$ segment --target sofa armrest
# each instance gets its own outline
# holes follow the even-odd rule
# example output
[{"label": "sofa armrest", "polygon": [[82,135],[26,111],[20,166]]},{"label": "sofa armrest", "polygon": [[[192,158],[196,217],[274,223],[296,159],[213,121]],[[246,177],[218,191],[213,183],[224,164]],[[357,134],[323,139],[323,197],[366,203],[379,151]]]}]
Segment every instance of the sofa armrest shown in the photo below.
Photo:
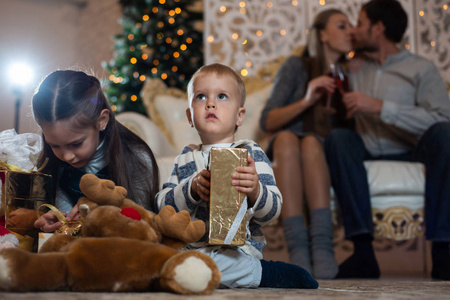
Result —
[{"label": "sofa armrest", "polygon": [[153,152],[156,157],[170,156],[174,156],[178,154],[177,152],[164,135],[158,127],[147,117],[141,114],[134,112],[124,112],[117,115],[116,118],[117,120],[141,138],[147,143]]}]

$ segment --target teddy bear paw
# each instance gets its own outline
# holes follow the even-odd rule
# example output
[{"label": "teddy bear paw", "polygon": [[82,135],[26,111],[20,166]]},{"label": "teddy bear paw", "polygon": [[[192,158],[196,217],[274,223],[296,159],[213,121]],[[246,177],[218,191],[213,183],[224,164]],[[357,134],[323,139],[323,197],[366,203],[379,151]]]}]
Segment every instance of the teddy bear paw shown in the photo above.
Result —
[{"label": "teddy bear paw", "polygon": [[205,226],[203,221],[199,220],[195,221],[191,221],[190,214],[186,211],[181,211],[177,213],[172,206],[165,206],[158,214],[155,218],[155,223],[162,235],[182,241],[188,243],[196,242],[204,235],[205,231]]},{"label": "teddy bear paw", "polygon": [[160,281],[161,287],[170,291],[182,294],[211,294],[220,282],[221,274],[212,258],[200,252],[191,250],[189,251],[182,252],[172,257],[166,262],[161,271]]}]

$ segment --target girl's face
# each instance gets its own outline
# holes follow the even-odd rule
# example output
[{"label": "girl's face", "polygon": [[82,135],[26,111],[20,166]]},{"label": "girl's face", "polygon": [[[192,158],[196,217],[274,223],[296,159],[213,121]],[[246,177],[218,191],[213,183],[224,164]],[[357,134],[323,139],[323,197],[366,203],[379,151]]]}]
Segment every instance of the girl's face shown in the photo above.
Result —
[{"label": "girl's face", "polygon": [[348,53],[352,50],[352,27],[348,19],[344,14],[336,13],[329,18],[327,25],[324,30],[320,32],[321,39],[325,47],[328,47],[329,50],[336,53],[340,55]]},{"label": "girl's face", "polygon": [[87,165],[95,153],[100,143],[100,137],[99,132],[107,125],[109,117],[109,112],[105,109],[102,113],[97,122],[95,127],[76,128],[73,124],[73,119],[70,119],[58,121],[52,124],[42,124],[41,127],[45,140],[50,147],[57,158],[69,164],[75,168],[81,168]]}]

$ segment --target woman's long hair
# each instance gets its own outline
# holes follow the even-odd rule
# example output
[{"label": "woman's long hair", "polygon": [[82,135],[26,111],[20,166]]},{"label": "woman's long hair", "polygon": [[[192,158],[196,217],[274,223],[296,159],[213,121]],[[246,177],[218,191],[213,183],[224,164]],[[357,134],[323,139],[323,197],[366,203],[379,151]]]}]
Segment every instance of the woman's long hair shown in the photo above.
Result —
[{"label": "woman's long hair", "polygon": [[[336,14],[340,14],[345,15],[343,12],[337,9],[329,9],[319,12],[321,13],[317,14],[311,27],[308,37],[307,44],[302,56],[313,58],[319,66],[319,69],[322,73],[327,70],[329,62],[325,61],[324,47],[320,37],[320,32],[325,29],[328,24],[330,17]],[[344,54],[338,61],[345,61],[345,56]]]},{"label": "woman's long hair", "polygon": [[[108,109],[110,113],[108,125],[105,130],[100,132],[100,137],[106,145],[107,176],[118,185],[125,187],[128,191],[128,197],[148,209],[154,210],[154,198],[159,188],[159,173],[155,158],[151,150],[145,142],[117,121],[96,77],[88,75],[84,72],[68,70],[58,70],[48,75],[39,86],[34,95],[32,101],[33,114],[38,125],[53,124],[58,121],[71,119],[72,125],[79,128],[94,127],[102,110]],[[58,169],[62,161],[57,158],[43,136],[44,147],[38,160],[38,167],[42,166],[48,157],[48,163],[42,171],[53,176],[55,184],[58,177]],[[144,190],[147,199],[136,199],[134,188]],[[147,153],[151,163],[151,169],[148,168],[149,162],[143,161],[142,153]],[[136,180],[141,184],[136,187]]]}]

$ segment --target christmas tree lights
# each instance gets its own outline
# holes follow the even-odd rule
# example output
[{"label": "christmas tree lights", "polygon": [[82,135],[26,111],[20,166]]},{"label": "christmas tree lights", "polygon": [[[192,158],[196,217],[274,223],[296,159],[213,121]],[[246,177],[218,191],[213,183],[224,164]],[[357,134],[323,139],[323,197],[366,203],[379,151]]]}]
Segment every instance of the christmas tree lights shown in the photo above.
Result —
[{"label": "christmas tree lights", "polygon": [[110,62],[102,64],[109,74],[105,92],[115,112],[134,111],[145,114],[145,109],[140,96],[140,91],[147,78],[160,78],[170,87],[185,89],[188,82],[193,73],[203,64],[203,44],[202,33],[194,28],[195,22],[202,20],[202,12],[193,12],[192,7],[194,0],[120,0],[123,10],[123,16],[120,21],[123,27],[123,32],[115,36],[114,57]]}]

